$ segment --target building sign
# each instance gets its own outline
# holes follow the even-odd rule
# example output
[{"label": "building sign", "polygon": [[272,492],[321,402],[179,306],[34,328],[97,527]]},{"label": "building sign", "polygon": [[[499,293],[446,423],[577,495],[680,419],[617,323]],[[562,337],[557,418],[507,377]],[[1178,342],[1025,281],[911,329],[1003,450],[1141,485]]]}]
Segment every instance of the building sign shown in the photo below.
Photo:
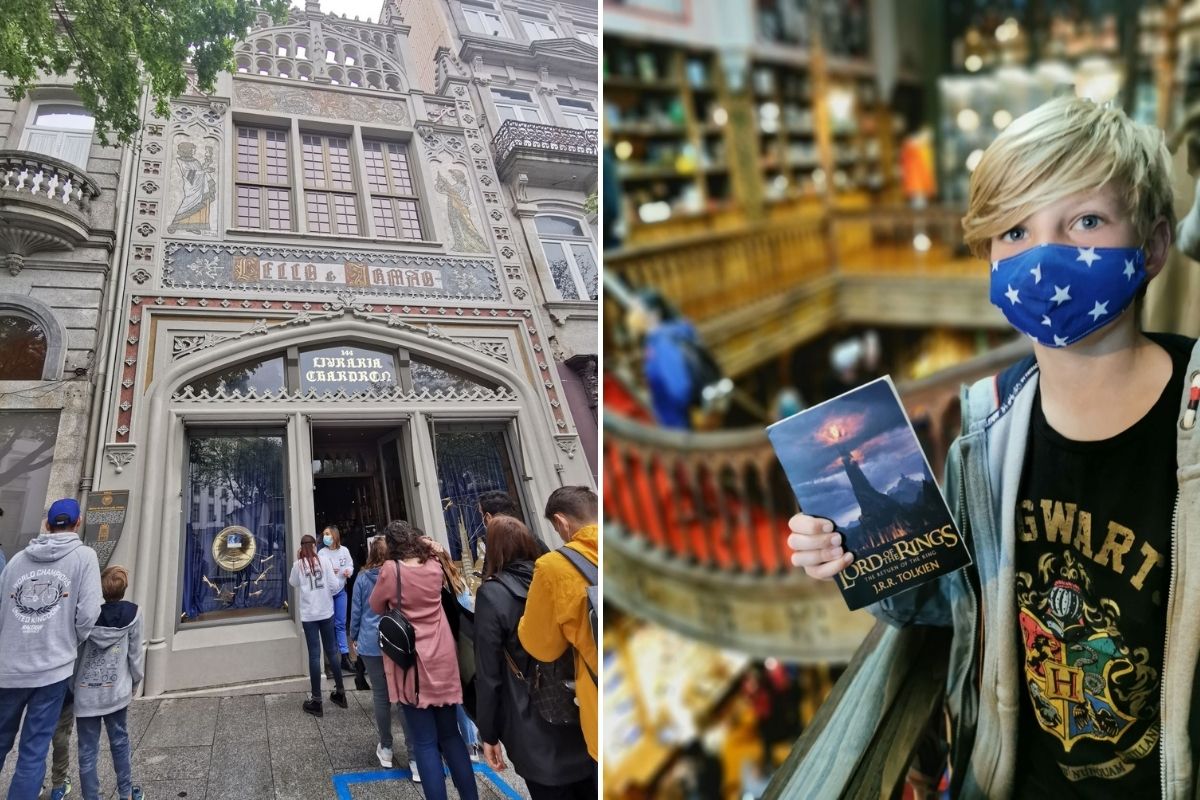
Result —
[{"label": "building sign", "polygon": [[342,263],[286,261],[249,256],[234,258],[233,278],[236,283],[259,283],[263,281],[281,281],[307,283],[321,282],[331,284],[354,287],[409,288],[443,290],[442,270],[386,268],[366,263],[347,261]]},{"label": "building sign", "polygon": [[208,288],[244,291],[328,292],[333,293],[348,289],[374,295],[399,295],[416,298],[474,300],[497,300],[502,298],[497,265],[493,259],[419,254],[330,250],[318,248],[242,247],[233,245],[186,242],[167,242],[162,285],[189,289]]},{"label": "building sign", "polygon": [[386,390],[398,384],[396,361],[392,353],[355,346],[334,347],[300,352],[300,381],[302,392],[315,391],[321,394],[334,393],[342,390],[349,394],[371,390]]},{"label": "building sign", "polygon": [[83,537],[84,543],[96,551],[101,571],[106,567],[116,547],[122,532],[127,510],[129,491],[89,492],[86,503]]}]

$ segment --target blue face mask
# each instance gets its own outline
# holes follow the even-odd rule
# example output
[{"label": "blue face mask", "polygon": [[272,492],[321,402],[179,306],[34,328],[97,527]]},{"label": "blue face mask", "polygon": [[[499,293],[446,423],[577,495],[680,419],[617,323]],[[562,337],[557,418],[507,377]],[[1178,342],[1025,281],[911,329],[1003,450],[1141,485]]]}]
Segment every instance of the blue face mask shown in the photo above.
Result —
[{"label": "blue face mask", "polygon": [[330,536],[323,536],[323,542],[326,547],[333,547],[333,538]]},{"label": "blue face mask", "polygon": [[1057,244],[1041,244],[991,264],[990,302],[999,308],[1014,327],[1045,346],[1064,347],[1079,341],[1114,320],[1131,305],[1146,278],[1144,252],[1139,248],[1086,248]]}]

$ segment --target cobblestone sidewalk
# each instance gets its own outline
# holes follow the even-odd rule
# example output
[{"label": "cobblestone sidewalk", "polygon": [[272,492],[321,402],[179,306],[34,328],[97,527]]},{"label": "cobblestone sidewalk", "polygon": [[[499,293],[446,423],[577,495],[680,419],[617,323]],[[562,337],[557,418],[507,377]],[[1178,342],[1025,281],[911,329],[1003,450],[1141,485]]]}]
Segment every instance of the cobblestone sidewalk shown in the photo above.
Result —
[{"label": "cobblestone sidewalk", "polygon": [[[423,800],[422,790],[407,777],[401,725],[394,723],[396,777],[388,780],[375,757],[376,738],[370,692],[348,691],[349,709],[341,709],[326,700],[322,719],[302,713],[303,693],[135,700],[129,711],[129,731],[133,746],[133,780],[144,788],[146,800],[341,800]],[[510,769],[496,775],[477,771],[480,800],[515,800],[528,797],[526,786]],[[102,739],[99,771],[103,798],[116,798],[115,781],[106,740]],[[77,750],[73,736],[71,754],[72,799],[79,797]],[[0,773],[0,788],[7,789],[16,758],[15,746]],[[447,779],[449,798],[459,797]],[[335,785],[335,776],[342,785],[341,795]]]}]

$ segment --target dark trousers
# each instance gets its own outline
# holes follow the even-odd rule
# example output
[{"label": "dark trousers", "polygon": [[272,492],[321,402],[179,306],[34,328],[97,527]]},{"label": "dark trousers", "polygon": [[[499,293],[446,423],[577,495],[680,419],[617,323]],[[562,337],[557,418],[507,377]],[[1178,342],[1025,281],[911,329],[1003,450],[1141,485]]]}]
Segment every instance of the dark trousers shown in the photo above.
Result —
[{"label": "dark trousers", "polygon": [[594,800],[599,797],[598,774],[594,772],[591,777],[565,785],[549,786],[525,780],[532,800]]},{"label": "dark trousers", "polygon": [[308,652],[310,681],[312,699],[321,700],[321,656],[322,644],[327,660],[332,666],[336,690],[343,691],[343,679],[336,645],[334,619],[332,617],[322,620],[302,623]]},{"label": "dark trousers", "polygon": [[13,746],[19,729],[21,734],[16,768],[7,793],[8,800],[28,800],[39,796],[45,774],[47,757],[69,683],[69,678],[48,686],[21,688],[0,688],[0,771]]},{"label": "dark trousers", "polygon": [[403,712],[408,724],[408,731],[412,737],[411,749],[422,778],[421,784],[426,800],[446,800],[447,794],[442,768],[443,759],[449,768],[451,777],[461,800],[478,800],[478,792],[470,759],[466,745],[458,729],[456,706],[439,706],[424,708],[402,705]]}]

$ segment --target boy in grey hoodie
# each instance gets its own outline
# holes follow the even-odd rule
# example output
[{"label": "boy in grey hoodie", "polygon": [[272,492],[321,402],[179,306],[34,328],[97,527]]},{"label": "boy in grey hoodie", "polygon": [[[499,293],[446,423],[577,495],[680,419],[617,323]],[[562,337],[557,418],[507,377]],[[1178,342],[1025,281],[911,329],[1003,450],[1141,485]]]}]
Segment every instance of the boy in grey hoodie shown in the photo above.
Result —
[{"label": "boy in grey hoodie", "polygon": [[0,770],[21,729],[21,743],[16,767],[8,793],[9,800],[25,800],[39,795],[45,771],[47,753],[74,667],[78,647],[89,635],[100,612],[100,576],[96,553],[77,537],[81,513],[77,501],[69,497],[52,503],[47,516],[46,530],[12,558],[0,576]]},{"label": "boy in grey hoodie", "polygon": [[142,618],[137,605],[123,599],[128,585],[128,573],[125,567],[114,565],[105,569],[101,576],[104,600],[99,618],[81,652],[74,677],[73,692],[78,734],[80,785],[84,800],[100,800],[100,791],[97,764],[101,725],[107,729],[113,763],[117,778],[119,799],[141,800],[142,790],[132,785],[130,744],[127,727],[127,713],[135,688],[144,678],[144,654],[142,648]]}]

